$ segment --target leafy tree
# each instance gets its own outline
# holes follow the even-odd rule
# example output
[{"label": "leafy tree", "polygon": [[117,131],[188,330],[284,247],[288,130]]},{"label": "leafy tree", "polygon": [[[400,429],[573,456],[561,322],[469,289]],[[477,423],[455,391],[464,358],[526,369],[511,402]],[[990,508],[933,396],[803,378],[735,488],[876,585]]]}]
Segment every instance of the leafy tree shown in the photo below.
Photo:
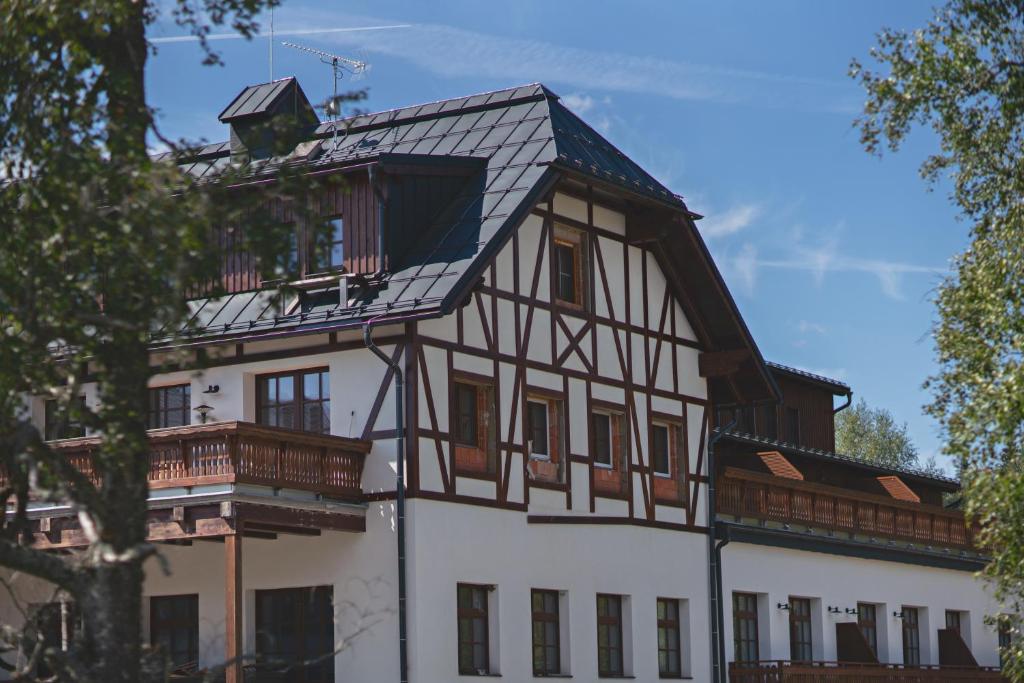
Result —
[{"label": "leafy tree", "polygon": [[926,384],[933,396],[928,410],[942,425],[947,451],[962,464],[967,511],[982,523],[981,541],[993,556],[987,570],[1017,638],[1005,656],[1007,673],[1015,680],[1024,680],[1024,651],[1020,617],[1024,603],[1024,201],[1024,11],[1022,0],[951,0],[937,9],[928,25],[915,31],[884,30],[878,35],[879,46],[871,52],[879,72],[853,61],[850,73],[864,85],[868,98],[859,124],[862,141],[869,151],[878,152],[884,144],[894,151],[917,128],[930,125],[940,149],[924,161],[920,172],[931,184],[950,179],[953,199],[970,227],[970,246],[953,260],[953,273],[940,284],[936,298],[938,317],[933,329],[940,371]]},{"label": "leafy tree", "polygon": [[918,466],[918,452],[909,436],[906,423],[898,424],[891,413],[883,408],[871,408],[863,398],[847,409],[837,414],[836,421],[836,452],[855,456],[884,466],[903,468],[911,468]]},{"label": "leafy tree", "polygon": [[[162,138],[148,103],[143,76],[151,49],[145,34],[163,7],[183,29],[201,38],[206,63],[219,61],[204,41],[212,26],[228,25],[248,38],[258,29],[255,16],[278,0],[176,0],[160,3],[137,0],[0,0],[0,221],[0,470],[0,500],[12,511],[0,525],[0,566],[47,580],[72,598],[83,622],[68,653],[30,645],[24,674],[42,661],[62,680],[110,683],[165,680],[164,662],[140,643],[143,562],[158,552],[147,540],[147,478],[146,403],[147,380],[162,368],[151,364],[149,345],[153,330],[178,331],[186,338],[188,313],[182,293],[211,285],[221,259],[212,229],[232,225],[264,271],[288,275],[274,255],[286,254],[290,229],[254,208],[291,200],[316,188],[287,165],[273,172],[276,181],[236,191],[224,188],[250,178],[254,168],[225,168],[217,182],[197,182],[179,170],[178,162],[193,151],[187,144]],[[56,400],[58,408],[102,438],[88,477],[46,444],[27,416],[26,400],[32,396]],[[45,553],[24,542],[31,529],[25,513],[31,490],[34,497],[70,505],[90,543],[86,549],[68,554]],[[0,646],[10,653],[33,635],[0,630]],[[97,382],[99,403],[87,408],[77,400],[85,382]],[[146,144],[157,138],[170,148],[169,154],[152,159]],[[278,121],[280,152],[289,148],[288,121]],[[304,201],[291,203],[301,218]],[[171,355],[171,365],[186,357]]]}]

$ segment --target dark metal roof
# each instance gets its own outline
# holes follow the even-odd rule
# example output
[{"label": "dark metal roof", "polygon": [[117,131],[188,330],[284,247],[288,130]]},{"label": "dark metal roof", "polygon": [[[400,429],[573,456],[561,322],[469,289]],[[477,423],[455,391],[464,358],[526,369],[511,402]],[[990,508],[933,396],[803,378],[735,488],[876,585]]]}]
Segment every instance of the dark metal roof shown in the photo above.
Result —
[{"label": "dark metal roof", "polygon": [[249,86],[242,91],[221,113],[218,118],[222,123],[245,117],[262,114],[271,110],[278,99],[297,83],[295,77],[288,77],[267,83]]},{"label": "dark metal roof", "polygon": [[[959,490],[960,482],[956,479],[911,468],[901,468],[885,466],[870,462],[852,455],[840,454],[771,439],[756,435],[732,431],[724,432],[724,437],[736,442],[762,447],[769,447],[783,452],[842,463],[871,471],[878,474],[893,474],[923,481],[932,485],[937,485],[948,491]],[[715,428],[716,434],[721,430]]]},{"label": "dark metal roof", "polygon": [[834,393],[846,395],[851,392],[851,387],[844,382],[838,380],[797,368],[770,361],[766,361],[766,365],[773,370],[802,379],[809,380],[825,385],[838,390]]},{"label": "dark metal roof", "polygon": [[[345,307],[330,303],[311,304],[287,313],[275,310],[267,292],[238,293],[218,300],[196,301],[190,336],[216,337],[340,327],[382,315],[436,315],[450,312],[481,274],[483,266],[500,247],[504,238],[564,172],[630,193],[632,197],[687,214],[685,203],[558,101],[558,96],[538,83],[491,92],[357,116],[338,122],[320,124],[309,136],[321,139],[323,151],[314,160],[302,162],[312,171],[376,162],[391,155],[477,159],[481,165],[441,215],[414,231],[419,237],[387,276],[383,287],[355,290],[356,304]],[[680,259],[685,251],[687,268],[675,267],[675,272],[690,271],[691,260],[709,271],[696,282],[681,282],[701,295],[695,314],[711,320],[709,346],[731,348],[750,346],[759,364],[760,356],[691,221],[685,233],[664,238],[666,258]],[[196,179],[215,180],[220,169],[231,161],[227,143],[206,146],[184,169]],[[258,99],[271,97],[275,83],[244,90],[221,117],[251,111]],[[270,159],[266,171],[287,159]],[[174,337],[165,330],[158,342]],[[718,310],[732,311],[732,315],[719,315]]]}]

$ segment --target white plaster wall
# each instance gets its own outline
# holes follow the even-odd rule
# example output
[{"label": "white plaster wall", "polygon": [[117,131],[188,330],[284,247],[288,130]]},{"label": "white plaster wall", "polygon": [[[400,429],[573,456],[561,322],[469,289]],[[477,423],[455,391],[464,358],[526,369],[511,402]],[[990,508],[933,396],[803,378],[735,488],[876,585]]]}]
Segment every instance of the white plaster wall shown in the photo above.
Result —
[{"label": "white plaster wall", "polygon": [[465,514],[462,507],[420,499],[410,502],[410,551],[418,568],[427,567],[428,571],[416,571],[412,580],[410,625],[413,683],[472,680],[457,674],[456,627],[456,583],[495,584],[499,615],[496,672],[509,681],[532,681],[530,601],[532,587],[567,591],[561,617],[568,627],[570,647],[568,668],[575,680],[597,681],[596,624],[596,593],[601,592],[628,596],[630,633],[623,633],[632,650],[633,674],[638,681],[658,681],[655,599],[665,597],[687,600],[688,629],[682,640],[697,680],[705,680],[708,667],[706,538],[700,535],[630,526],[549,525],[527,524],[525,515],[484,508]]},{"label": "white plaster wall", "polygon": [[937,630],[945,627],[945,609],[969,611],[969,618],[964,620],[965,638],[981,666],[999,666],[997,633],[982,622],[985,615],[998,613],[981,580],[971,572],[928,567],[895,562],[864,559],[733,542],[723,548],[724,625],[727,661],[733,661],[732,595],[734,591],[756,593],[761,598],[758,605],[763,659],[790,659],[788,613],[777,608],[777,603],[787,603],[790,596],[812,598],[817,615],[813,625],[814,653],[829,661],[836,659],[835,622],[856,620],[856,615],[828,614],[827,607],[856,608],[857,602],[876,603],[880,662],[902,663],[902,622],[892,615],[904,606],[918,607],[920,611],[921,660],[923,664],[938,664]]}]

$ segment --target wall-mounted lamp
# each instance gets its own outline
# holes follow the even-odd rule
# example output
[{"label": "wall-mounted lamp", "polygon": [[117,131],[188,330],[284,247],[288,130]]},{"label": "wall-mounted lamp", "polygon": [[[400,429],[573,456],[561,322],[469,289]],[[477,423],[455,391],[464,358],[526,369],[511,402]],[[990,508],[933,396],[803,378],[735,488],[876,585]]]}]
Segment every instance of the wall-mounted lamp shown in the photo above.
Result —
[{"label": "wall-mounted lamp", "polygon": [[837,614],[838,614],[842,613],[842,609],[840,607],[836,606],[828,606],[827,609],[828,613]]},{"label": "wall-mounted lamp", "polygon": [[219,385],[208,385],[207,389],[202,392],[204,394],[216,394],[220,392],[220,388]]},{"label": "wall-mounted lamp", "polygon": [[859,613],[858,609],[854,608],[846,608],[844,613],[851,615],[855,615],[859,614]]},{"label": "wall-mounted lamp", "polygon": [[781,602],[777,604],[777,608],[780,610],[786,611],[790,610],[790,605],[787,603],[781,603]]},{"label": "wall-mounted lamp", "polygon": [[206,404],[202,404],[193,409],[199,414],[201,423],[206,424],[209,414],[213,411],[213,407]]},{"label": "wall-mounted lamp", "polygon": [[893,617],[901,619],[905,618],[904,617],[904,615],[902,611],[894,611],[893,613]]}]

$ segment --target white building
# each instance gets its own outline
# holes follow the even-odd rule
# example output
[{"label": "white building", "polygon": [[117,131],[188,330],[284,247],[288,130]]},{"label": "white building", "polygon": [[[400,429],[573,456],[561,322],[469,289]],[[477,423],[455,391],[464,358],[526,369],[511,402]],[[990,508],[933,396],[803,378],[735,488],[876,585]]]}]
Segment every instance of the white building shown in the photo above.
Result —
[{"label": "white building", "polygon": [[[488,674],[519,682],[544,677],[712,680],[715,636],[723,638],[725,660],[847,661],[837,673],[859,681],[854,662],[965,664],[964,649],[982,665],[997,665],[997,636],[983,618],[997,612],[971,573],[982,565],[959,513],[941,507],[955,483],[912,473],[883,471],[833,455],[833,396],[851,393],[843,384],[764,363],[683,202],[571,113],[544,86],[533,85],[355,118],[335,143],[330,125],[316,126],[301,153],[312,170],[344,177],[345,186],[321,197],[321,210],[336,228],[334,242],[321,254],[308,245],[298,224],[296,255],[305,276],[284,306],[269,304],[268,288],[244,253],[225,257],[224,297],[194,300],[193,364],[152,379],[151,538],[162,542],[168,573],[154,560],[147,569],[148,633],[187,672],[243,655],[252,680],[374,683],[404,680],[432,683]],[[273,116],[291,114],[313,126],[312,111],[294,78],[246,88],[221,115],[232,141],[204,148],[190,172],[211,177],[223,164],[261,155],[250,132]],[[41,507],[33,511],[40,547],[75,548],[83,538],[69,509]],[[92,443],[37,399],[32,406],[40,428],[85,464]],[[21,577],[14,582],[21,598],[59,635],[61,619],[48,587]],[[712,537],[721,541],[721,619],[713,601]],[[405,461],[405,519],[395,515],[399,454]],[[716,478],[718,514],[708,519],[709,479]],[[712,438],[735,417],[738,425],[710,451]],[[154,355],[181,340],[154,338]],[[227,681],[242,681],[241,666],[230,666]],[[371,338],[391,366],[366,347]],[[8,600],[2,618],[19,620]],[[976,679],[997,675],[971,668]]]}]

